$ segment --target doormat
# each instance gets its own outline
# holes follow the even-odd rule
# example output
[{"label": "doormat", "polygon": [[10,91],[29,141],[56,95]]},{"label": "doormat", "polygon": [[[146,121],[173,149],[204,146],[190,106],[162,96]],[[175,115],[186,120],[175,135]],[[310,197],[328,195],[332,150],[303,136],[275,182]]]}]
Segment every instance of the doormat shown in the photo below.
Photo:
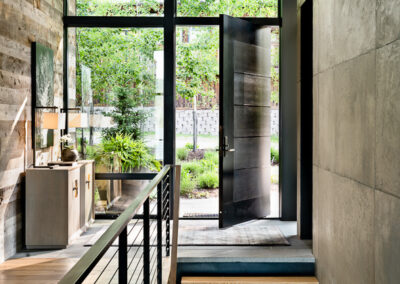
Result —
[{"label": "doormat", "polygon": [[184,213],[183,216],[183,218],[213,218],[217,219],[219,218],[219,214],[215,213]]},{"label": "doormat", "polygon": [[218,229],[218,220],[179,220],[179,238],[178,244],[181,246],[243,246],[272,246],[281,245],[286,246],[290,244],[277,226],[270,224],[269,220],[260,220],[252,221],[237,225],[224,229]]},{"label": "doormat", "polygon": [[[269,220],[261,220],[251,221],[224,229],[218,229],[218,220],[179,220],[179,227],[178,245],[181,246],[289,246],[290,244],[277,226],[271,225]],[[128,225],[128,246],[141,246],[143,240],[142,221],[139,221],[137,225],[133,227],[134,222]],[[104,233],[109,226],[105,226],[92,237],[84,246],[92,246]],[[151,236],[150,244],[156,244],[156,234]],[[111,246],[118,246],[118,239],[116,239]],[[163,236],[163,245],[165,245],[165,236]],[[151,226],[151,228],[155,225],[155,221]],[[162,233],[165,234],[165,228]]]}]

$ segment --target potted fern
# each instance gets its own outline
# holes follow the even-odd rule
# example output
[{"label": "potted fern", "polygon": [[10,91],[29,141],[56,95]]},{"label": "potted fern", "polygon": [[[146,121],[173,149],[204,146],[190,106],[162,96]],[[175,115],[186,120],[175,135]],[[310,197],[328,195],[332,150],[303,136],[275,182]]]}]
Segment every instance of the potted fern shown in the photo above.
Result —
[{"label": "potted fern", "polygon": [[[150,171],[155,172],[161,170],[161,164],[155,158],[142,140],[133,140],[132,135],[122,134],[116,134],[115,136],[105,137],[99,146],[94,155],[97,164],[101,166],[109,166],[109,171],[116,172],[125,173],[146,172]],[[121,189],[123,194],[126,195],[135,196],[143,187],[148,182],[144,181],[128,180],[123,180],[121,183]]]}]

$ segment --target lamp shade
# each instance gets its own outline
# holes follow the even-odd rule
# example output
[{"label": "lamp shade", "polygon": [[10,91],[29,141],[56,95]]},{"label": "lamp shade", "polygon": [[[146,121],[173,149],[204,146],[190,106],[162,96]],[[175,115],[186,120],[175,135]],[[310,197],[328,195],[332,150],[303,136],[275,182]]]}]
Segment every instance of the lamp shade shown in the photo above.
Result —
[{"label": "lamp shade", "polygon": [[89,127],[89,115],[86,113],[82,113],[81,118],[81,128],[85,128]]},{"label": "lamp shade", "polygon": [[71,128],[80,128],[82,124],[81,121],[81,113],[69,113],[68,117],[69,117],[68,123],[68,127]]},{"label": "lamp shade", "polygon": [[89,123],[88,122],[88,115],[84,113],[69,113],[69,118],[68,127],[71,128],[84,128],[88,127]]},{"label": "lamp shade", "polygon": [[42,113],[41,114],[41,128],[46,129],[64,129],[65,123],[65,117],[63,114],[52,112],[44,112]]}]

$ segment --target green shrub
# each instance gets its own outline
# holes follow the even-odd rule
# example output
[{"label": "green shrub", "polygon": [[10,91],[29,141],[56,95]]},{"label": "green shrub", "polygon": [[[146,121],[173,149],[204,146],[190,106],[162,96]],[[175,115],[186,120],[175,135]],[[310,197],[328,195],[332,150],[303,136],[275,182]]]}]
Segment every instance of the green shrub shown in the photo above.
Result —
[{"label": "green shrub", "polygon": [[94,198],[95,204],[96,202],[101,200],[100,197],[100,195],[97,187],[96,186],[94,193]]},{"label": "green shrub", "polygon": [[212,162],[217,165],[219,164],[219,153],[215,151],[206,151],[204,154],[204,159]]},{"label": "green shrub", "polygon": [[271,142],[274,143],[279,143],[279,136],[277,134],[273,134],[271,137]]},{"label": "green shrub", "polygon": [[279,149],[277,149],[273,147],[271,147],[271,163],[279,163]]},{"label": "green shrub", "polygon": [[218,172],[218,164],[216,164],[212,161],[211,160],[203,159],[204,160],[200,160],[201,165],[202,169],[202,173],[207,172]]},{"label": "green shrub", "polygon": [[212,171],[209,171],[205,172],[198,177],[198,184],[200,188],[210,188],[208,189],[217,188],[219,185],[219,179],[218,172]]},{"label": "green shrub", "polygon": [[192,194],[196,186],[196,181],[194,180],[192,175],[188,170],[182,169],[181,174],[181,181],[180,185],[181,189],[180,188],[181,195],[190,196],[190,194]]},{"label": "green shrub", "polygon": [[189,151],[185,148],[181,148],[177,150],[177,156],[179,160],[187,160],[188,154]]},{"label": "green shrub", "polygon": [[274,184],[279,184],[279,176],[275,174],[271,174],[271,183]]},{"label": "green shrub", "polygon": [[193,176],[197,176],[201,173],[203,172],[202,164],[199,161],[195,160],[194,161],[188,162],[182,164],[182,170],[186,170],[190,172]]},{"label": "green shrub", "polygon": [[189,150],[193,150],[193,143],[186,143],[185,146],[185,148]]}]

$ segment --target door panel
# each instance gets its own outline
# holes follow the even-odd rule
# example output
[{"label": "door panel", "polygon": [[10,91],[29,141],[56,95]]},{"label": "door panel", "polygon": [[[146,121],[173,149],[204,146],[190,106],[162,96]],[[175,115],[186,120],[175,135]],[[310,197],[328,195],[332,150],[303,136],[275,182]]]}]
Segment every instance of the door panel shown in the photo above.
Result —
[{"label": "door panel", "polygon": [[237,105],[263,106],[270,106],[271,82],[271,77],[257,76],[234,72],[234,104]]},{"label": "door panel", "polygon": [[264,196],[266,191],[269,200],[269,191],[265,182],[265,180],[270,174],[270,167],[264,167],[262,168],[253,168],[247,169],[235,170],[234,175],[235,181],[234,186],[234,190],[233,201],[235,202],[252,199],[253,198],[259,198]]},{"label": "door panel", "polygon": [[252,137],[250,138],[235,138],[235,153],[234,158],[235,170],[252,168],[265,167],[269,167],[270,157],[270,150],[264,146],[270,143],[270,137]]},{"label": "door panel", "polygon": [[253,29],[252,34],[249,39],[252,43],[246,43],[242,41],[243,37],[240,35],[236,35],[238,39],[233,39],[234,63],[234,72],[255,74],[267,76],[270,76],[270,68],[271,70],[270,62],[271,61],[267,59],[270,53],[270,46],[268,45],[264,47],[257,45],[260,41],[256,39],[260,36],[269,37],[267,42],[271,41],[269,35],[265,35],[261,34],[255,35],[256,31]]},{"label": "door panel", "polygon": [[270,108],[268,107],[237,106],[234,106],[234,137],[244,137],[265,136],[269,136],[270,130]]},{"label": "door panel", "polygon": [[270,183],[270,95],[271,91],[270,34],[270,28],[260,27],[243,20],[221,15],[220,36],[221,53],[220,58],[220,163],[220,227],[225,227],[256,218],[269,215]]}]

